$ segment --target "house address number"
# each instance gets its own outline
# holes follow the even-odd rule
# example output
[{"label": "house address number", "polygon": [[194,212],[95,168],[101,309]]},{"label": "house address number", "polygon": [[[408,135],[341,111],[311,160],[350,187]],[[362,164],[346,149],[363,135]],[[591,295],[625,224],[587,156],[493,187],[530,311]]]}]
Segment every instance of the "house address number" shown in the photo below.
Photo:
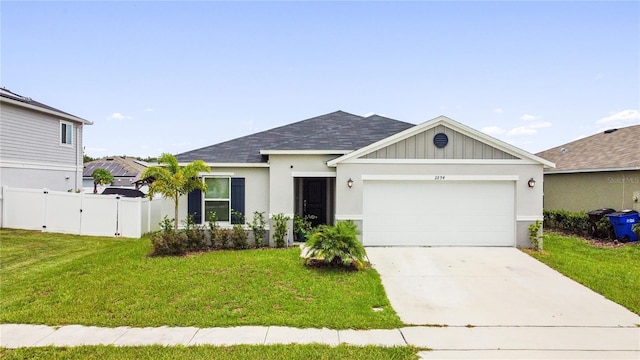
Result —
[{"label": "house address number", "polygon": [[434,180],[445,180],[445,176],[443,175],[436,175],[434,178]]}]

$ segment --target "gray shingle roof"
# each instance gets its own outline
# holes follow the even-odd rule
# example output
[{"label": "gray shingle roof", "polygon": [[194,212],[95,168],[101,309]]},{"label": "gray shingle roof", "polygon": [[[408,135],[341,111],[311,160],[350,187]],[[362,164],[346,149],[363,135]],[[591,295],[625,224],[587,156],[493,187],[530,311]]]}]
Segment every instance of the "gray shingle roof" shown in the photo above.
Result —
[{"label": "gray shingle roof", "polygon": [[175,157],[181,162],[189,162],[200,159],[208,163],[255,163],[266,162],[266,158],[260,155],[260,150],[355,150],[407,129],[415,125],[377,115],[364,117],[340,111],[334,112],[228,141],[179,154]]},{"label": "gray shingle roof", "polygon": [[74,115],[60,110],[45,104],[41,103],[30,98],[15,93],[9,90],[4,88],[0,88],[0,98],[4,98],[9,99],[25,104],[37,107],[42,109],[59,113],[59,114],[68,116],[70,120],[78,121],[87,124],[91,126],[92,122],[78,117]]},{"label": "gray shingle roof", "polygon": [[592,170],[600,171],[626,169],[640,169],[640,125],[636,125],[618,129],[609,133],[603,132],[543,151],[535,155],[556,163],[556,168],[544,170],[549,173],[560,172],[584,172]]}]

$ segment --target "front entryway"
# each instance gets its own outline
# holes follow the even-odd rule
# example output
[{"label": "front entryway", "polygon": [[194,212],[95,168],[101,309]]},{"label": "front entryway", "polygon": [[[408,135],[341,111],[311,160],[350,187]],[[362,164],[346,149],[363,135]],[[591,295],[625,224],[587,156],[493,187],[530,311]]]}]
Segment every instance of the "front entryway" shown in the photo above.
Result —
[{"label": "front entryway", "polygon": [[295,178],[295,214],[304,217],[310,215],[316,217],[311,220],[313,226],[333,223],[333,217],[335,202],[335,178],[323,177],[313,177],[309,178]]}]

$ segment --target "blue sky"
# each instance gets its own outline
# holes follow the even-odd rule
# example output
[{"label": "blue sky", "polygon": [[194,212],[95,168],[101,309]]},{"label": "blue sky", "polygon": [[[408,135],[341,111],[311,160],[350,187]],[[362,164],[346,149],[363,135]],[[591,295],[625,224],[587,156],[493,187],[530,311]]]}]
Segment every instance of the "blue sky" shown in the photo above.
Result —
[{"label": "blue sky", "polygon": [[156,156],[163,152],[179,153],[341,109],[359,115],[378,114],[417,124],[442,114],[533,153],[611,128],[640,124],[640,2],[565,2],[213,2],[1,2],[1,83],[4,88],[94,122],[85,129],[84,145],[87,154],[94,157],[110,155]]}]

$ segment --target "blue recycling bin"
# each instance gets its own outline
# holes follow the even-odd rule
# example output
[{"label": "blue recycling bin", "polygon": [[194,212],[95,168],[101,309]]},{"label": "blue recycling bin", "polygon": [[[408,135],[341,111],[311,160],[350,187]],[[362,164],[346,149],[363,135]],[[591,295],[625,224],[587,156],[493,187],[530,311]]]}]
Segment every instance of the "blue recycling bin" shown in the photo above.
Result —
[{"label": "blue recycling bin", "polygon": [[614,229],[615,235],[618,240],[627,241],[638,241],[638,236],[631,230],[634,224],[638,223],[639,219],[639,215],[637,211],[633,210],[625,210],[604,215],[607,216]]}]

